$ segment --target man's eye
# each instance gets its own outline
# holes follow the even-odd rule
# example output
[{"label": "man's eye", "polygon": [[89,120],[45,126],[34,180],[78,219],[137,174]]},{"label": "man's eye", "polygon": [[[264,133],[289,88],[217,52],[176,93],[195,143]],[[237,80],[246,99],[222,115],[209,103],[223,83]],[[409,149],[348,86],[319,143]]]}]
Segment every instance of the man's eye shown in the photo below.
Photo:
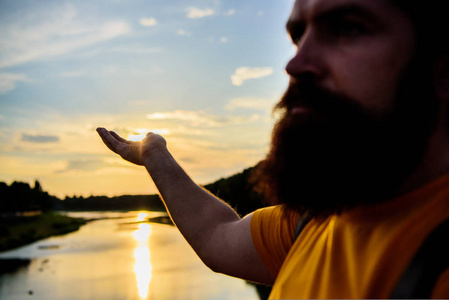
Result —
[{"label": "man's eye", "polygon": [[296,45],[300,42],[302,35],[303,34],[292,34],[291,37],[292,42],[295,46]]},{"label": "man's eye", "polygon": [[291,29],[289,33],[293,44],[297,45],[300,41],[302,37],[304,34],[305,29],[304,26],[300,26],[298,25],[294,27],[296,28]]},{"label": "man's eye", "polygon": [[301,39],[301,36],[297,35],[292,35],[291,38],[293,44],[296,45],[298,44]]},{"label": "man's eye", "polygon": [[366,32],[365,28],[361,25],[353,22],[346,22],[342,21],[334,24],[332,24],[330,29],[333,34],[337,37],[356,37],[365,33]]}]

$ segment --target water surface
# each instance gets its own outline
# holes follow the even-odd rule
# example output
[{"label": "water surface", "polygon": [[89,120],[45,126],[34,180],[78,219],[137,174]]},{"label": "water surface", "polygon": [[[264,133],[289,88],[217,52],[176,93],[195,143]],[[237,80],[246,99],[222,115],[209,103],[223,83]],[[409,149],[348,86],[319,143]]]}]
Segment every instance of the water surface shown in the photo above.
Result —
[{"label": "water surface", "polygon": [[256,289],[242,280],[215,273],[206,268],[174,226],[142,222],[149,217],[159,216],[164,213],[152,212],[89,212],[87,213],[68,213],[69,216],[92,218],[109,218],[89,222],[78,231],[62,236],[49,238],[15,250],[0,253],[0,258],[30,258],[32,263],[13,272],[0,275],[0,299],[46,299],[50,300],[117,299],[200,299],[239,299],[258,300]]}]

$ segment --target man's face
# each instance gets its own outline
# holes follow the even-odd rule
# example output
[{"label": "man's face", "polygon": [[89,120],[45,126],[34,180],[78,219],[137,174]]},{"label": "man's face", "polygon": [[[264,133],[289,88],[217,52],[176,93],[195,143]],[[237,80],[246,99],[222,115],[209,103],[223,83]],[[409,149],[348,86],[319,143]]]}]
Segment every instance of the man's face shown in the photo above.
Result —
[{"label": "man's face", "polygon": [[285,68],[290,77],[290,87],[277,107],[283,111],[283,116],[276,126],[273,135],[272,148],[263,168],[266,181],[280,202],[286,203],[301,210],[308,210],[315,214],[338,211],[361,203],[372,203],[385,200],[420,161],[428,138],[434,113],[433,95],[429,83],[421,78],[430,79],[425,68],[416,57],[416,41],[413,25],[407,15],[386,0],[296,0],[286,27],[298,51]]},{"label": "man's face", "polygon": [[[414,54],[415,40],[414,31],[410,20],[403,12],[391,4],[390,0],[296,0],[292,12],[287,24],[287,29],[297,49],[297,53],[287,65],[286,70],[293,84],[300,80],[305,76],[312,76],[319,87],[355,100],[362,107],[368,109],[374,114],[381,114],[392,109],[399,76]],[[298,108],[292,112],[306,112],[298,102]]]}]

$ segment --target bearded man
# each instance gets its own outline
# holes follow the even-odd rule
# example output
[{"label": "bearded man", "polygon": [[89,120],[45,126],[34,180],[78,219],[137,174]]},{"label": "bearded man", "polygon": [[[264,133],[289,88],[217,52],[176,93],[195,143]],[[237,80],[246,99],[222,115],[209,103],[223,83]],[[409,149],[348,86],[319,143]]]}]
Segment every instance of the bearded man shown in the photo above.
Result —
[{"label": "bearded man", "polygon": [[445,298],[449,298],[449,248],[445,240],[449,235],[449,58],[449,42],[434,36],[437,29],[444,28],[447,18],[442,3],[399,0],[296,0],[286,27],[298,51],[285,68],[290,77],[289,88],[275,108],[281,111],[281,117],[274,129],[270,152],[259,169],[260,187],[275,205],[258,210],[242,219],[228,206],[196,185],[181,168],[167,150],[165,141],[160,135],[150,134],[140,143],[127,141],[102,127],[97,130],[107,146],[128,161],[145,166],[154,181],[175,224],[205,264],[215,271],[273,286],[270,298]]}]

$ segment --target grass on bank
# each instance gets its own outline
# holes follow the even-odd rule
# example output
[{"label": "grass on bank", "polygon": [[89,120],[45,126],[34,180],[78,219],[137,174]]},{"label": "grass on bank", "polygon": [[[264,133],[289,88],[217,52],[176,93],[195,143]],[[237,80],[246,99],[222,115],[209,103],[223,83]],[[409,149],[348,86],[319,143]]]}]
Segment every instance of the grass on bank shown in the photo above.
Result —
[{"label": "grass on bank", "polygon": [[75,231],[85,224],[86,220],[78,218],[74,218],[63,216],[53,212],[46,212],[38,216],[19,218],[6,218],[0,219],[0,251],[4,251],[12,249],[40,240],[51,236],[60,235]]}]

